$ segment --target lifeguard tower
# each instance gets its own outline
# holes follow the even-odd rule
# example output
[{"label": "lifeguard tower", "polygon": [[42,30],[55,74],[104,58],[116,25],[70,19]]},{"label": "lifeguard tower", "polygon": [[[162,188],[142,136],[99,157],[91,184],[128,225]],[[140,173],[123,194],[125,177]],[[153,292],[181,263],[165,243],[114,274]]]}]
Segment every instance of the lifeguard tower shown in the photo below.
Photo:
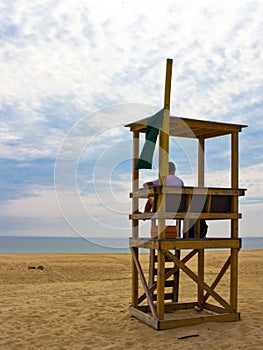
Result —
[{"label": "lifeguard tower", "polygon": [[[245,196],[245,189],[239,189],[238,158],[239,134],[246,125],[241,125],[183,118],[170,116],[170,99],[172,68],[172,59],[167,59],[164,104],[162,120],[158,133],[159,137],[159,181],[160,185],[146,188],[139,188],[139,170],[135,168],[140,155],[140,135],[145,134],[152,119],[150,117],[126,125],[133,134],[133,157],[132,180],[132,213],[130,217],[132,224],[132,236],[130,240],[130,248],[132,255],[132,304],[129,311],[135,317],[157,330],[167,329],[184,326],[195,325],[203,322],[228,321],[236,321],[240,319],[240,314],[237,309],[238,283],[238,253],[241,247],[241,240],[238,235],[238,220],[242,218],[238,208],[239,196]],[[177,137],[194,138],[198,140],[198,187],[166,187],[166,178],[168,174],[169,142],[169,137]],[[225,188],[205,187],[204,178],[205,168],[205,140],[222,136],[229,135],[231,148],[230,156],[231,170],[231,188]],[[213,249],[226,249],[228,257],[211,284],[206,279],[205,257],[207,251]],[[214,238],[202,237],[202,223],[212,220],[230,220],[229,232],[225,238]],[[180,289],[180,270],[196,284],[192,302],[181,300]],[[154,196],[156,207],[153,212],[141,213],[139,200]],[[229,278],[229,297],[220,295],[217,288],[227,271]],[[151,220],[151,232],[148,237],[140,237],[140,226],[141,220]],[[140,251],[143,247],[143,253],[149,251],[149,265],[147,269],[142,265]],[[195,261],[196,269],[188,266],[191,260]],[[174,220],[176,225],[167,225],[167,220]]]}]

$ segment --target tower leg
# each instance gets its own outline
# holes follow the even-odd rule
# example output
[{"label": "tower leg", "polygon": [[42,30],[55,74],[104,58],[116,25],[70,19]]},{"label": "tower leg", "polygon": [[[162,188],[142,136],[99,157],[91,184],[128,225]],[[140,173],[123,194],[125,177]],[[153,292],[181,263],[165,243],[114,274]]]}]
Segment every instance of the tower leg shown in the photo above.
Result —
[{"label": "tower leg", "polygon": [[230,303],[232,310],[236,312],[237,310],[237,304],[238,284],[238,249],[234,248],[232,248],[231,251],[231,267],[230,290]]},{"label": "tower leg", "polygon": [[165,277],[165,257],[164,253],[160,250],[158,250],[158,261],[157,280],[157,311],[159,319],[162,320],[164,319],[164,297]]},{"label": "tower leg", "polygon": [[[174,275],[173,295],[173,302],[178,302],[179,296],[179,280],[180,274],[180,270],[179,268],[175,274]],[[175,252],[175,256],[180,260],[180,250],[176,250]]]},{"label": "tower leg", "polygon": [[[204,283],[204,249],[199,249],[198,254],[198,276]],[[204,289],[198,283],[198,306],[201,308],[203,308],[204,302]]]},{"label": "tower leg", "polygon": [[[136,308],[138,305],[138,291],[139,293],[138,286],[138,272],[133,258],[132,261],[132,306]],[[134,250],[135,255],[137,258],[138,260],[138,248],[133,248]]]}]

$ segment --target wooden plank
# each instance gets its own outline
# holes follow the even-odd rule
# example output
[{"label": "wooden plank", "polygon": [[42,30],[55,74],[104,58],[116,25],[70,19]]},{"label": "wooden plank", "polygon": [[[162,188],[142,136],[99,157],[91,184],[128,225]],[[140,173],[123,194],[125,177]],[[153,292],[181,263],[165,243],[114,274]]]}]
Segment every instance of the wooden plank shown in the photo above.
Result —
[{"label": "wooden plank", "polygon": [[245,193],[246,189],[240,189],[224,188],[220,188],[206,187],[202,188],[194,187],[184,187],[180,188],[176,187],[166,186],[167,187],[159,188],[160,189],[161,189],[163,193],[175,194],[179,194],[179,195],[183,194],[202,195],[220,195],[224,196],[225,195],[230,196],[228,195],[243,196]]},{"label": "wooden plank", "polygon": [[207,199],[205,205],[205,212],[210,213],[210,211],[212,200],[212,196],[210,193],[207,197]]},{"label": "wooden plank", "polygon": [[[171,292],[169,293],[164,293],[164,301],[169,300],[173,300],[173,293]],[[157,294],[153,294],[153,300],[156,301],[157,299]]]},{"label": "wooden plank", "polygon": [[158,212],[154,213],[148,212],[147,213],[137,214],[132,214],[129,218],[133,220],[138,220],[169,219],[199,219],[216,220],[237,219],[241,219],[243,214],[239,213],[191,213],[187,212],[183,213],[165,212]]},{"label": "wooden plank", "polygon": [[[173,288],[174,286],[174,280],[172,279],[170,280],[166,280],[165,283],[165,287],[169,287]],[[178,272],[178,269],[177,270]]]},{"label": "wooden plank", "polygon": [[147,297],[150,308],[154,319],[157,319],[158,317],[155,306],[153,303],[152,299],[152,295],[150,293],[145,279],[144,274],[139,261],[138,258],[135,253],[134,248],[131,249],[131,250],[133,258],[134,261],[137,269],[140,276],[141,282],[142,284]]},{"label": "wooden plank", "polygon": [[[244,129],[248,125],[234,124],[217,122],[211,121],[201,120],[186,118],[182,118],[171,116],[170,119],[170,124],[171,136],[177,136],[176,131],[177,127],[182,125],[183,123],[187,125],[190,129],[194,130],[199,129],[199,137],[202,133],[204,138],[209,129],[209,137],[213,136],[212,132],[214,132],[214,136],[230,134],[234,132],[241,132],[243,127]],[[125,127],[129,127],[131,131],[137,130],[141,132],[146,132],[147,117],[138,121],[125,125]]]},{"label": "wooden plank", "polygon": [[239,313],[224,313],[226,314],[214,315],[205,315],[194,317],[193,317],[178,319],[160,320],[159,323],[159,330],[171,329],[174,328],[188,326],[192,326],[207,322],[226,322],[237,321],[241,318],[240,317]]},{"label": "wooden plank", "polygon": [[238,239],[226,239],[207,238],[203,239],[194,239],[168,240],[160,240],[159,243],[159,248],[164,250],[173,249],[205,249],[236,248],[240,248],[240,240]]},{"label": "wooden plank", "polygon": [[[216,315],[204,315],[202,314],[195,317],[189,317],[175,318],[163,320],[155,320],[149,315],[145,313],[147,310],[144,306],[139,309],[131,308],[129,310],[132,316],[137,318],[155,329],[162,330],[175,328],[180,327],[197,325],[202,323],[213,322],[231,322],[240,320],[240,313],[228,313],[223,309],[219,307],[210,304],[206,304],[208,310],[217,313]],[[196,303],[184,303],[180,304],[174,303],[170,303],[165,306],[167,307],[166,311],[180,310],[184,310],[193,309]]]},{"label": "wooden plank", "polygon": [[158,319],[155,319],[153,318],[149,315],[135,308],[131,307],[129,309],[130,314],[138,319],[143,322],[147,324],[153,328],[156,329],[158,329],[158,325],[159,325]]},{"label": "wooden plank", "polygon": [[[197,302],[183,302],[179,303],[175,302],[168,302],[166,303],[165,304],[165,311],[167,312],[185,310],[194,310],[195,306],[199,305],[198,304]],[[209,303],[205,303],[204,306],[204,310],[209,310],[216,313],[220,314],[225,313],[229,313],[223,308]],[[148,305],[139,305],[137,308],[143,312],[148,313],[150,312],[150,309]]]},{"label": "wooden plank", "polygon": [[185,302],[183,303],[174,302],[170,303],[165,303],[165,310],[166,312],[170,312],[174,310],[176,311],[185,310],[193,310],[194,308],[197,304],[196,302]]},{"label": "wooden plank", "polygon": [[204,249],[225,248],[241,248],[241,239],[223,238],[216,238],[194,239],[170,239],[160,240],[148,238],[138,238],[136,239],[130,238],[129,243],[130,241],[130,247],[136,247],[154,249],[165,249],[169,250],[176,249],[174,250],[185,249],[201,249],[206,248]]},{"label": "wooden plank", "polygon": [[184,129],[179,128],[181,129],[178,130],[174,128],[170,129],[170,135],[173,136],[185,138],[194,138],[198,139],[201,137],[205,139],[222,136],[229,134],[231,134],[231,132],[227,132],[223,130],[213,130],[197,128],[191,128],[191,129],[188,127],[186,125]]},{"label": "wooden plank", "polygon": [[179,194],[179,195],[183,194],[206,195],[220,195],[224,196],[224,195],[228,196],[231,195],[240,196],[244,196],[245,194],[246,189],[219,188],[206,187],[202,188],[185,186],[187,187],[176,187],[168,186],[164,187],[160,186],[151,186],[153,187],[141,188],[137,190],[139,191],[132,192],[130,193],[130,197],[147,198],[148,196],[152,196],[156,193],[160,193],[160,192],[172,194]]},{"label": "wooden plank", "polygon": [[220,122],[208,121],[200,120],[196,120],[188,118],[183,118],[184,121],[188,126],[193,127],[205,128],[206,129],[223,131],[232,132],[236,132],[241,131],[242,126],[243,127],[247,127],[245,125],[233,124],[226,123]]},{"label": "wooden plank", "polygon": [[204,309],[207,310],[211,311],[218,314],[223,314],[228,313],[225,309],[216,305],[211,304],[209,303],[205,303],[204,305]]},{"label": "wooden plank", "polygon": [[138,191],[132,192],[130,194],[130,198],[144,198],[153,197],[157,194],[160,193],[161,188],[151,187],[153,188],[147,188],[147,187],[143,189],[139,189]]},{"label": "wooden plank", "polygon": [[230,312],[232,312],[233,311],[230,305],[216,292],[211,288],[203,281],[189,268],[181,261],[179,260],[168,251],[164,251],[166,255],[171,257],[171,259],[175,262],[177,266],[181,269],[193,280],[204,289],[220,304]]},{"label": "wooden plank", "polygon": [[[242,128],[247,127],[246,125],[234,124],[219,122],[211,121],[201,120],[186,118],[179,118],[180,119],[181,119],[180,123],[182,123],[182,121],[191,128],[194,128],[214,130],[225,131],[230,133],[235,132],[241,131]],[[171,124],[176,126],[178,122],[178,118],[179,117],[175,117],[171,116]]]},{"label": "wooden plank", "polygon": [[[165,267],[164,269],[164,273],[167,274],[171,269],[171,267]],[[154,268],[154,275],[157,275],[158,273],[158,269],[156,268]]]},{"label": "wooden plank", "polygon": [[203,318],[199,316],[200,317],[190,318],[182,318],[165,320],[161,320],[159,323],[159,330],[164,330],[171,329],[175,328],[188,326],[192,326],[200,324],[204,322]]}]

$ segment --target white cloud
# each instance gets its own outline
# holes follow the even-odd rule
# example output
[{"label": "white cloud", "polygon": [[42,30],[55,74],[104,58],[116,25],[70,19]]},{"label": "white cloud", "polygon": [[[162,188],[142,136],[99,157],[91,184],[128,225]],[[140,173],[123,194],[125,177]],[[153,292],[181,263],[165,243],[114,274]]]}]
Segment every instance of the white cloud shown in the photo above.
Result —
[{"label": "white cloud", "polygon": [[[177,96],[175,107],[179,104],[180,110],[184,111],[180,105],[194,90],[196,97],[188,105],[192,113],[200,113],[207,98],[210,105],[205,106],[206,113],[218,104],[218,108],[229,94],[242,91],[258,79],[262,53],[260,39],[262,25],[259,3],[250,8],[241,2],[222,3],[218,4],[206,1],[185,3],[179,5],[168,2],[163,6],[154,6],[147,0],[142,8],[137,1],[133,3],[119,1],[111,3],[105,2],[103,7],[100,2],[44,2],[19,1],[15,3],[9,19],[18,29],[19,34],[13,41],[7,40],[2,48],[1,70],[3,74],[2,78],[5,82],[1,90],[1,98],[39,99],[48,96],[61,96],[72,94],[81,101],[97,106],[98,96],[103,95],[105,99],[125,102],[144,101],[147,95],[146,103],[153,104],[162,100],[158,95],[162,92],[164,65],[164,57],[171,56],[175,58],[174,76],[175,86],[180,90],[173,93]],[[213,80],[208,84],[210,92],[205,90],[206,79]],[[195,101],[206,94],[197,108]],[[130,84],[134,74],[138,78]],[[183,82],[181,86],[177,81],[176,77]],[[243,88],[240,84],[241,77],[243,82]]]},{"label": "white cloud", "polygon": [[31,195],[32,197],[15,200],[11,200],[5,203],[0,204],[2,216],[7,216],[11,218],[20,218],[18,217],[30,218],[34,217],[39,218],[47,218],[45,219],[54,218],[60,218],[61,214],[58,207],[55,194],[52,189],[44,188],[31,188]]},{"label": "white cloud", "polygon": [[[249,197],[257,197],[262,190],[262,161],[260,141],[262,130],[263,80],[262,75],[263,44],[261,39],[263,30],[263,3],[259,1],[250,2],[241,0],[227,1],[192,0],[178,1],[168,0],[163,3],[148,0],[140,1],[115,0],[111,1],[83,0],[39,0],[31,1],[27,0],[5,1],[1,2],[0,28],[0,65],[1,75],[0,98],[0,137],[2,157],[24,161],[47,157],[55,158],[64,137],[71,134],[76,121],[81,129],[71,140],[73,147],[65,149],[83,160],[96,162],[98,158],[106,163],[111,161],[106,142],[122,141],[132,136],[121,125],[153,113],[163,105],[165,66],[166,57],[174,58],[171,104],[172,114],[199,118],[248,124],[249,128],[244,138],[241,185],[248,188]],[[208,175],[208,183],[225,186],[229,183],[229,173],[217,170]],[[27,205],[36,209],[35,215],[46,202],[52,209],[51,196],[44,194]],[[196,179],[188,172],[186,178],[187,184]],[[27,203],[16,202],[18,212]],[[120,152],[111,158],[117,163]],[[225,150],[220,156],[222,160],[227,155]],[[126,187],[119,177],[119,185]]]}]

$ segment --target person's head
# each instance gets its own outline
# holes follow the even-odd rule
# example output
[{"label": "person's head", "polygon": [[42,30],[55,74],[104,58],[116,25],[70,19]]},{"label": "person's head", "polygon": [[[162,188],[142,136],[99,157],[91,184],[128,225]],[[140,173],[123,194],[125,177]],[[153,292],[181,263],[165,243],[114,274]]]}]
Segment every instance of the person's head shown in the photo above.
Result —
[{"label": "person's head", "polygon": [[168,165],[168,169],[169,175],[174,175],[176,170],[176,167],[174,163],[173,162],[169,162]]}]

